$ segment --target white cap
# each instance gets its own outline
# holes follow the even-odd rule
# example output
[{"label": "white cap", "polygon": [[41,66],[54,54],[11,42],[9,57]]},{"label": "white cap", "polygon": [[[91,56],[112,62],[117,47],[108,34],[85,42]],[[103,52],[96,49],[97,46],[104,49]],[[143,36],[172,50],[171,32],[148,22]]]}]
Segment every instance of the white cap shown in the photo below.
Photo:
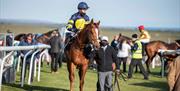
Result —
[{"label": "white cap", "polygon": [[101,39],[101,41],[104,40],[108,41],[108,37],[106,36],[102,36]]}]

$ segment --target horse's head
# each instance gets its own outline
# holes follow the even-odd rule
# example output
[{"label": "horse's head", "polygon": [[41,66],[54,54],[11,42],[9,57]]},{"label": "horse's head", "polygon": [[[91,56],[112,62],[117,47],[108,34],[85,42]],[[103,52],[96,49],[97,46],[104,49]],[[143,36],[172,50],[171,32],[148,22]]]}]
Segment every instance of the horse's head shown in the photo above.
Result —
[{"label": "horse's head", "polygon": [[60,33],[58,31],[58,29],[54,29],[52,30],[42,34],[43,35],[49,38],[50,38],[56,34],[56,33]]},{"label": "horse's head", "polygon": [[26,35],[25,33],[23,33],[16,35],[14,38],[14,40],[20,41],[24,39]]},{"label": "horse's head", "polygon": [[36,37],[36,40],[41,43],[46,44],[48,44],[49,40],[50,39],[57,34],[59,34],[58,29],[54,29],[52,30],[42,34],[41,36]]},{"label": "horse's head", "polygon": [[85,28],[81,31],[85,31],[86,32],[82,35],[87,38],[85,40],[85,41],[92,44],[97,48],[99,48],[100,47],[98,39],[99,37],[99,27],[100,21],[96,23],[93,21],[93,18],[90,23],[85,25]]},{"label": "horse's head", "polygon": [[118,41],[121,42],[123,41],[121,40],[125,40],[129,45],[132,45],[132,39],[128,37],[123,35],[120,33],[119,36]]}]

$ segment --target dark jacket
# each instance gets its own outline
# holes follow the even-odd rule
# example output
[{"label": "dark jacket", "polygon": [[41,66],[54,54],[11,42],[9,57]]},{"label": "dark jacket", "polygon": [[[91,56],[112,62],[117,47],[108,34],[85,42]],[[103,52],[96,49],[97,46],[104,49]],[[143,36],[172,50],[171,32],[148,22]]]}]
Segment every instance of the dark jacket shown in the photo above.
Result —
[{"label": "dark jacket", "polygon": [[59,53],[61,48],[61,40],[59,36],[55,36],[51,38],[49,42],[49,43],[51,47],[49,52],[52,53]]},{"label": "dark jacket", "polygon": [[113,40],[111,43],[111,45],[115,50],[119,50],[117,48],[118,41],[117,40]]},{"label": "dark jacket", "polygon": [[108,45],[105,51],[103,50],[105,49],[101,48],[100,49],[96,51],[96,55],[95,58],[98,65],[98,71],[101,72],[113,71],[112,65],[114,61],[115,64],[117,61],[117,56],[113,47]]},{"label": "dark jacket", "polygon": [[6,46],[12,46],[13,44],[12,38],[8,35],[6,38]]},{"label": "dark jacket", "polygon": [[[27,41],[23,40],[19,43],[19,46],[28,46],[35,45],[35,42],[32,41],[32,43],[28,43]],[[23,53],[24,56],[29,50],[23,50],[20,52]]]},{"label": "dark jacket", "polygon": [[[83,14],[83,15],[78,12],[74,14],[73,14],[69,20],[68,25],[66,26],[70,26],[69,25],[73,27],[71,28],[69,28],[67,27],[68,30],[73,32],[77,32],[77,29],[75,25],[76,20],[81,19],[83,18],[85,21],[89,21],[89,16],[85,14]],[[72,22],[69,21],[74,21]]]}]

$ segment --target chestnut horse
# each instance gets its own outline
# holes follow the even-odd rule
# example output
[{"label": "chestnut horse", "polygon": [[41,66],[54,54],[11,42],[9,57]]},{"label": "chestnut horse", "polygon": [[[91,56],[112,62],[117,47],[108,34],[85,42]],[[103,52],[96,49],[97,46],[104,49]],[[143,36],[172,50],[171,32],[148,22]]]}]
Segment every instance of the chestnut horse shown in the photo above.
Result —
[{"label": "chestnut horse", "polygon": [[159,49],[166,50],[176,50],[178,47],[179,46],[175,43],[171,43],[169,44],[162,41],[152,41],[148,43],[145,48],[147,56],[148,56],[148,59],[146,61],[147,70],[150,74],[150,67],[149,69],[150,64],[155,56],[156,56],[157,53],[158,55],[158,51]]},{"label": "chestnut horse", "polygon": [[88,66],[89,61],[88,60],[85,56],[83,51],[85,46],[87,43],[91,43],[97,48],[99,48],[99,44],[98,40],[99,30],[98,30],[100,22],[96,23],[95,24],[93,20],[90,20],[92,21],[88,24],[86,24],[84,29],[80,31],[70,45],[68,49],[65,49],[65,53],[67,57],[68,61],[67,59],[67,66],[69,74],[70,86],[70,91],[73,91],[74,85],[75,76],[75,72],[76,66],[79,70],[79,74],[80,84],[79,89],[80,87],[80,91],[83,91],[83,88],[85,76]]}]

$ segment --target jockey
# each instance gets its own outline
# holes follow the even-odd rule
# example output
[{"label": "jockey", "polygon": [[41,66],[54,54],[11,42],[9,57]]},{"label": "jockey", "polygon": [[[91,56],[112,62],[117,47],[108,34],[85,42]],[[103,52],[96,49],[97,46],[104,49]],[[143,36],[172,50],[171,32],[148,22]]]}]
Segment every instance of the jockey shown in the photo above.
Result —
[{"label": "jockey", "polygon": [[78,12],[72,15],[68,22],[67,26],[66,27],[69,32],[70,30],[70,32],[66,34],[68,41],[73,37],[75,36],[77,32],[79,32],[83,29],[85,25],[89,20],[88,14],[87,16],[86,14],[86,10],[90,7],[86,4],[88,3],[82,2],[79,3],[77,9],[78,7]]},{"label": "jockey", "polygon": [[150,35],[148,32],[149,31],[146,31],[143,25],[140,25],[138,28],[141,34],[140,33],[139,40],[141,41],[142,45],[143,49],[142,47],[143,51],[142,49],[143,57],[143,61],[145,61],[145,56],[144,58],[145,52],[145,47],[150,41],[151,36]]},{"label": "jockey", "polygon": [[151,36],[149,35],[148,31],[145,30],[143,25],[142,25],[138,27],[139,30],[141,34],[140,33],[139,40],[144,44],[146,44],[150,42],[150,40]]}]

